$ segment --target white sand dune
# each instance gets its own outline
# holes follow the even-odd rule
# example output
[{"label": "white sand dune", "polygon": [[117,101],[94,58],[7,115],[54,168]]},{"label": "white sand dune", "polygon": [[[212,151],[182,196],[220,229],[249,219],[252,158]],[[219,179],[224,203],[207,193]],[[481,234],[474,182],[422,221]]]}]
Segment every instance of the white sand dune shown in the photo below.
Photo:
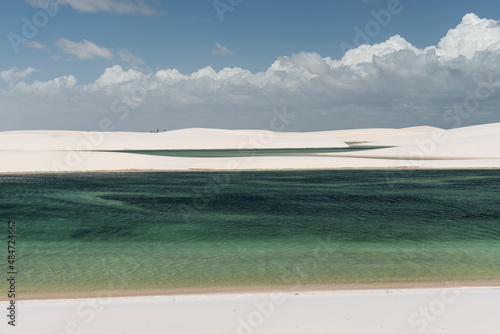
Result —
[{"label": "white sand dune", "polygon": [[[147,297],[101,298],[90,299],[18,301],[18,316],[16,328],[9,326],[6,319],[0,323],[1,333],[32,334],[46,333],[139,334],[162,334],[166,333],[185,334],[308,334],[315,333],[370,334],[451,333],[456,334],[485,333],[497,333],[499,328],[500,308],[500,287],[486,288],[459,288],[301,292],[194,295],[179,295]],[[0,302],[0,307],[5,310],[7,302]]]},{"label": "white sand dune", "polygon": [[260,170],[313,169],[368,168],[500,168],[500,159],[433,160],[417,161],[411,159],[405,160],[391,159],[339,157],[307,156],[300,157],[290,156],[271,157],[267,156],[255,157],[211,158],[193,158],[156,156],[125,153],[102,152],[40,151],[26,151],[18,152],[0,151],[0,172],[9,173],[38,172],[50,172],[131,171],[172,171],[195,170]]},{"label": "white sand dune", "polygon": [[382,128],[305,132],[276,132],[264,130],[231,130],[196,128],[175,130],[157,133],[115,132],[51,131],[12,131],[0,132],[0,150],[135,150],[220,149],[254,149],[277,148],[340,148],[349,146],[344,142],[370,142],[421,135],[440,129],[431,127],[415,127],[402,129],[386,129]]},{"label": "white sand dune", "polygon": [[384,158],[405,159],[496,159],[500,159],[500,133],[498,134],[470,137],[453,139],[448,139],[439,143],[428,140],[420,140],[416,142],[419,144],[406,145],[399,147],[381,149],[357,152],[353,152],[350,156],[359,157]]},{"label": "white sand dune", "polygon": [[[350,153],[347,155],[351,157],[370,158],[380,158],[409,159],[413,160],[418,159],[500,159],[500,123],[490,124],[438,131],[418,136],[406,137],[371,143],[371,145],[391,145],[396,147],[364,151]],[[344,155],[346,154],[324,154],[331,156]]]},{"label": "white sand dune", "polygon": [[365,144],[366,143],[375,142],[385,140],[417,136],[441,130],[443,130],[438,128],[426,126],[418,126],[420,127],[415,127],[399,129],[380,128],[357,129],[325,131],[323,132],[344,142]]},{"label": "white sand dune", "polygon": [[190,149],[249,149],[282,148],[316,148],[333,147],[337,148],[348,147],[344,142],[324,132],[294,133],[275,132],[262,130],[236,130],[202,129],[192,128],[156,133],[119,132],[92,132],[70,131],[14,131],[0,132],[0,150],[84,150],[90,151],[95,150],[167,150]]},{"label": "white sand dune", "polygon": [[431,126],[416,126],[412,127],[407,127],[400,129],[403,130],[415,132],[424,133],[430,133],[436,131],[443,130],[443,129]]},{"label": "white sand dune", "polygon": [[497,134],[500,134],[500,123],[491,123],[482,125],[472,126],[452,129],[448,130],[436,129],[425,133],[404,137],[394,138],[375,141],[371,142],[370,145],[375,146],[397,146],[412,145],[420,141],[432,140],[433,137],[440,136],[446,136],[446,138],[451,140],[454,139],[464,138]]},{"label": "white sand dune", "polygon": [[[443,130],[430,127],[418,127],[403,129],[369,129],[313,132],[309,133],[282,133],[254,130],[188,129],[157,133],[50,131],[18,131],[0,132],[0,172],[45,172],[74,171],[183,170],[241,170],[264,169],[324,169],[347,168],[500,168],[500,123],[447,130]],[[304,156],[282,156],[219,158],[187,158],[143,155],[121,152],[95,152],[101,150],[208,149],[300,148],[347,147],[343,140],[370,141],[384,136],[391,139],[371,143],[375,145],[398,145],[394,147],[355,152],[329,153]],[[416,132],[422,133],[415,137]]]}]

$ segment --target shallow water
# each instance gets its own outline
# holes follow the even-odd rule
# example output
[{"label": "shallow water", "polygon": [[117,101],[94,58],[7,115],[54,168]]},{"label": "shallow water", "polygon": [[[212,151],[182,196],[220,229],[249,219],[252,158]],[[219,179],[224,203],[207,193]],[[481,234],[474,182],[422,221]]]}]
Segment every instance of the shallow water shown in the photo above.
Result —
[{"label": "shallow water", "polygon": [[[136,173],[102,173],[47,175],[0,175],[0,210],[3,220],[17,220],[17,261],[20,292],[41,292],[188,287],[393,282],[431,282],[500,279],[500,172],[493,170],[332,170],[327,171],[204,172]],[[6,250],[7,232],[0,242]]]}]

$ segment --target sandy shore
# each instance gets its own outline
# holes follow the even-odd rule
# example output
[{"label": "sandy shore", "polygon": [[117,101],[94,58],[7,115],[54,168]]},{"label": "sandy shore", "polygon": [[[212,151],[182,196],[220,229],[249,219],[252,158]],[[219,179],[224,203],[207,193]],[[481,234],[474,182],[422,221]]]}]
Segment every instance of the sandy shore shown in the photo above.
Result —
[{"label": "sandy shore", "polygon": [[[422,333],[451,333],[456,334],[493,333],[499,329],[500,307],[500,287],[444,287],[421,289],[395,289],[238,293],[196,294],[130,297],[111,297],[105,294],[95,298],[58,300],[17,301],[16,327],[9,326],[5,317],[0,326],[1,333],[90,333],[94,334],[143,333],[176,333],[231,334],[235,333],[286,334],[332,333],[355,334],[394,333],[399,334]],[[0,307],[7,308],[7,302],[0,302]]]},{"label": "sandy shore", "polygon": [[[93,298],[97,296],[102,295],[117,297],[140,297],[170,295],[201,295],[216,294],[249,293],[293,292],[328,291],[345,291],[368,290],[403,289],[426,289],[456,287],[500,287],[500,280],[481,280],[477,281],[416,282],[384,283],[361,283],[317,285],[301,285],[279,286],[275,285],[263,286],[230,286],[167,288],[161,289],[112,290],[82,291],[56,292],[24,293],[17,295],[17,300],[41,300]],[[6,296],[0,296],[0,302],[8,300]]]}]

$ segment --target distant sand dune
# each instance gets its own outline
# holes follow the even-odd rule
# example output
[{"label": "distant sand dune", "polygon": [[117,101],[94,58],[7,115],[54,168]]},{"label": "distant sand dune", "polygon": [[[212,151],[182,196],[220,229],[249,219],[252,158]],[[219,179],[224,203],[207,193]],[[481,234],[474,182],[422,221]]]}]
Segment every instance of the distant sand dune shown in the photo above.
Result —
[{"label": "distant sand dune", "polygon": [[[400,129],[379,128],[363,129],[343,130],[327,131],[330,135],[339,139],[345,142],[356,143],[367,143],[395,139],[417,136],[441,130],[441,129],[433,127],[421,126],[419,127],[406,128]],[[382,146],[392,146],[390,145],[379,145]]]},{"label": "distant sand dune", "polygon": [[194,128],[155,133],[117,132],[90,132],[68,131],[16,131],[0,132],[0,150],[27,150],[31,151],[42,150],[164,150],[189,149],[230,149],[301,148],[336,148],[349,147],[344,142],[324,132],[295,133],[249,130],[235,130],[201,129]]},{"label": "distant sand dune", "polygon": [[451,140],[454,139],[482,136],[487,135],[500,134],[500,123],[493,123],[491,124],[487,124],[453,129],[447,130],[438,129],[427,132],[422,134],[404,137],[381,140],[375,141],[369,144],[375,146],[394,146],[413,145],[416,141],[420,141],[432,138],[433,134],[437,132],[441,132],[445,133],[446,138]]},{"label": "distant sand dune", "polygon": [[[312,132],[306,133],[282,133],[267,131],[249,130],[186,129],[157,133],[50,131],[16,131],[0,132],[0,172],[11,172],[108,171],[149,170],[153,171],[172,170],[237,170],[302,169],[371,168],[500,168],[500,123],[447,130],[424,126],[401,129],[368,129]],[[253,149],[276,148],[346,148],[345,142],[368,142],[374,146],[392,146],[396,147],[341,153],[327,153],[298,156],[267,156],[220,158],[192,158],[143,155],[120,152],[94,152],[101,150],[156,150],[179,149]]]},{"label": "distant sand dune", "polygon": [[[396,147],[381,149],[349,153],[349,157],[372,158],[414,159],[500,159],[500,123],[489,124],[446,130],[439,130],[416,136],[397,138],[370,143],[370,145],[377,146],[396,146]],[[339,156],[343,154],[323,154],[333,156]]]}]

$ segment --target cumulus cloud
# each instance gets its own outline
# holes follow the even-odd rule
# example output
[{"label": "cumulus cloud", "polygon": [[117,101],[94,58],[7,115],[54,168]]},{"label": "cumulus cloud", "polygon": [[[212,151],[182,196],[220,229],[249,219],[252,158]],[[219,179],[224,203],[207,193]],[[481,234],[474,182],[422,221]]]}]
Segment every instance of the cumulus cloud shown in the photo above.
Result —
[{"label": "cumulus cloud", "polygon": [[37,7],[43,6],[47,3],[51,3],[56,2],[60,5],[67,5],[76,10],[82,12],[109,12],[123,14],[141,13],[144,14],[152,14],[157,11],[144,0],[26,0],[30,5]]},{"label": "cumulus cloud", "polygon": [[455,29],[451,29],[443,39],[438,44],[436,53],[441,57],[445,59],[452,59],[461,55],[470,60],[476,53],[486,51],[497,52],[500,48],[500,30],[496,21],[494,20],[482,19],[472,13],[464,16],[460,24]]},{"label": "cumulus cloud", "polygon": [[74,88],[77,84],[77,80],[74,76],[70,75],[56,78],[52,80],[42,82],[40,81],[35,81],[31,84],[27,84],[24,82],[19,82],[12,86],[13,89],[19,91],[28,93],[45,94],[49,96],[59,93],[61,89],[68,88]]},{"label": "cumulus cloud", "polygon": [[35,68],[29,67],[23,70],[21,70],[15,67],[14,67],[9,70],[1,71],[0,74],[0,79],[1,79],[6,83],[11,83],[24,78],[28,77],[31,73],[35,72]]},{"label": "cumulus cloud", "polygon": [[[24,113],[28,110],[39,110],[42,105],[58,117],[46,118],[43,112],[31,118],[33,128],[39,127],[43,119],[47,128],[81,129],[84,123],[87,128],[96,127],[103,118],[111,118],[118,130],[148,130],[152,127],[172,128],[193,127],[249,128],[266,128],[273,117],[272,109],[286,105],[288,110],[296,116],[285,130],[290,131],[320,130],[361,127],[403,127],[424,124],[445,127],[500,121],[500,30],[495,21],[482,19],[468,13],[457,27],[451,29],[439,44],[422,49],[417,48],[400,36],[394,36],[380,44],[361,46],[346,53],[343,58],[336,60],[311,52],[306,52],[280,57],[265,71],[256,73],[240,68],[227,68],[217,71],[209,66],[190,73],[182,73],[176,69],[161,69],[153,73],[131,69],[126,70],[117,65],[107,68],[99,78],[87,85],[77,85],[76,78],[69,76],[46,82],[25,83],[28,74],[19,74],[20,70],[8,70],[2,75],[10,85],[8,89],[0,89],[0,118],[2,112]],[[20,127],[5,117],[4,129]],[[43,99],[43,94],[51,94],[51,98]],[[71,109],[71,118],[65,115]]]},{"label": "cumulus cloud", "polygon": [[308,52],[300,52],[302,53],[292,55],[290,58],[285,56],[279,58],[280,64],[289,64],[293,67],[295,66],[302,67],[311,73],[319,75],[328,73],[332,69],[329,65],[330,60],[325,59],[316,53]]},{"label": "cumulus cloud", "polygon": [[129,71],[124,71],[121,66],[117,65],[106,69],[102,75],[92,84],[85,86],[87,89],[96,90],[118,84],[123,84],[131,81],[135,81],[139,80],[143,77],[142,73],[133,69],[127,70]]},{"label": "cumulus cloud", "polygon": [[370,45],[365,44],[353,49],[347,51],[345,55],[340,61],[331,62],[332,67],[338,67],[342,65],[354,68],[359,64],[372,62],[373,56],[382,56],[402,50],[410,50],[414,53],[418,53],[422,54],[424,52],[414,47],[407,41],[399,35],[395,35],[384,42],[378,44]]},{"label": "cumulus cloud", "polygon": [[60,38],[57,43],[64,53],[75,55],[81,59],[92,59],[97,56],[102,58],[109,59],[113,58],[113,54],[109,49],[102,47],[97,46],[95,43],[85,40],[81,42],[75,42],[64,38]]},{"label": "cumulus cloud", "polygon": [[230,50],[226,47],[220,44],[219,42],[215,41],[214,43],[216,48],[211,52],[215,55],[223,55],[230,56],[235,55],[235,52]]}]

